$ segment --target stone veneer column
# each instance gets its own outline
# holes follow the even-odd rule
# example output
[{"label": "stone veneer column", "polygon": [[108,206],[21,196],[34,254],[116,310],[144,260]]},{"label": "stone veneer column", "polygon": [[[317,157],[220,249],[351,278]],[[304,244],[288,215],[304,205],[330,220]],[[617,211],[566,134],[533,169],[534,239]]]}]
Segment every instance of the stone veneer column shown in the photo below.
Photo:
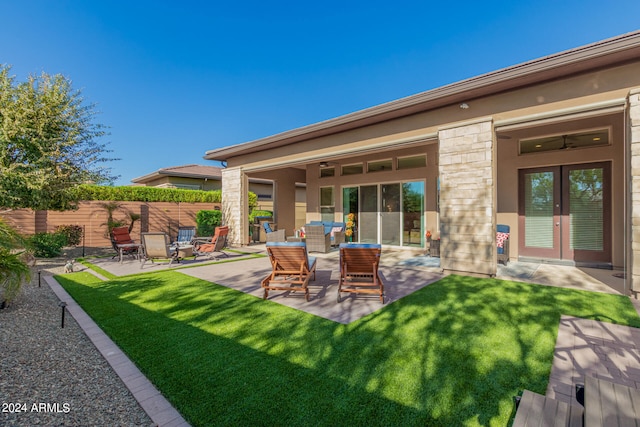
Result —
[{"label": "stone veneer column", "polygon": [[630,234],[631,252],[628,257],[630,262],[627,268],[627,274],[631,277],[630,281],[631,291],[640,292],[640,89],[634,89],[629,95],[630,159],[630,174],[631,186],[630,190],[631,230]]},{"label": "stone veneer column", "polygon": [[497,258],[495,242],[495,213],[496,209],[495,162],[492,122],[488,120],[483,122],[468,123],[452,128],[439,130],[439,174],[440,180],[441,266],[445,271],[487,276],[495,275],[497,270]]},{"label": "stone veneer column", "polygon": [[228,240],[230,246],[242,246],[247,244],[249,239],[248,208],[248,180],[241,168],[226,168],[222,170],[222,201],[223,223],[229,226],[229,236]]}]

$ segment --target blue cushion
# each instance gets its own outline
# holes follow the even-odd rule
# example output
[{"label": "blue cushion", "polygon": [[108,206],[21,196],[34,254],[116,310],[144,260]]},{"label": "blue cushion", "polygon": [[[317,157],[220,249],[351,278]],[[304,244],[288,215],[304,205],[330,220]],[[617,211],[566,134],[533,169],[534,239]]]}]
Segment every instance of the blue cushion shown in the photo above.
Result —
[{"label": "blue cushion", "polygon": [[306,243],[304,242],[267,242],[265,247],[275,246],[298,247],[303,247],[305,248],[305,252],[307,259],[307,264],[309,268],[309,270],[311,270],[316,261],[316,257],[310,257],[308,256],[308,252],[306,250]]},{"label": "blue cushion", "polygon": [[368,248],[381,249],[381,244],[367,243],[341,243],[339,247],[342,248]]},{"label": "blue cushion", "polygon": [[291,246],[295,247],[298,246],[306,247],[306,243],[304,242],[267,242],[266,245],[267,247],[272,246],[287,246],[291,247]]},{"label": "blue cushion", "polygon": [[498,224],[496,230],[498,232],[506,233],[510,233],[510,226],[501,224]]},{"label": "blue cushion", "polygon": [[271,228],[269,223],[268,222],[264,222],[263,225],[264,228],[266,233],[270,233],[274,231]]}]

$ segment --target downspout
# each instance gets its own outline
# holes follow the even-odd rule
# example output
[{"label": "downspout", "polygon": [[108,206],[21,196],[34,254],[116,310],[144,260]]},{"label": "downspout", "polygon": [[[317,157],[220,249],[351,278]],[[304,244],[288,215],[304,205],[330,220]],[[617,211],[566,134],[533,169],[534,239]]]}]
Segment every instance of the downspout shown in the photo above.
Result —
[{"label": "downspout", "polygon": [[632,251],[630,250],[632,238],[629,232],[632,228],[630,224],[632,220],[631,203],[627,203],[632,197],[632,185],[630,173],[631,169],[629,164],[631,156],[629,154],[631,147],[631,142],[630,121],[628,116],[630,112],[629,103],[629,97],[627,97],[623,110],[624,126],[624,131],[623,135],[624,139],[623,162],[624,188],[623,208],[625,213],[625,219],[623,227],[624,233],[623,255],[624,263],[623,267],[624,295],[631,295],[631,283],[632,273],[631,269],[633,268],[630,257]]}]

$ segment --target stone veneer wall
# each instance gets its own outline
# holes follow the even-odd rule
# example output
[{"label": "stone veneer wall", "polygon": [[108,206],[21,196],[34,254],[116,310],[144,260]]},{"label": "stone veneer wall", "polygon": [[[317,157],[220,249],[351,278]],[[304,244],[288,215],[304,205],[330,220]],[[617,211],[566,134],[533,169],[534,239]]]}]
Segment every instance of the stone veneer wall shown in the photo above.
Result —
[{"label": "stone veneer wall", "polygon": [[630,198],[631,202],[631,231],[630,235],[631,245],[631,254],[629,254],[630,263],[627,273],[631,278],[630,288],[636,292],[640,291],[640,89],[636,89],[630,93],[629,100],[630,152],[630,158],[631,168],[630,172],[631,178]]},{"label": "stone veneer wall", "polygon": [[226,168],[222,170],[222,200],[223,222],[229,226],[229,237],[228,241],[230,246],[239,246],[246,245],[249,239],[248,208],[248,181],[246,176],[240,168]]},{"label": "stone veneer wall", "polygon": [[495,275],[497,270],[497,259],[495,243],[495,211],[496,207],[495,170],[495,161],[492,124],[490,120],[439,130],[440,219],[441,225],[441,266],[445,271],[467,273],[482,275]]}]

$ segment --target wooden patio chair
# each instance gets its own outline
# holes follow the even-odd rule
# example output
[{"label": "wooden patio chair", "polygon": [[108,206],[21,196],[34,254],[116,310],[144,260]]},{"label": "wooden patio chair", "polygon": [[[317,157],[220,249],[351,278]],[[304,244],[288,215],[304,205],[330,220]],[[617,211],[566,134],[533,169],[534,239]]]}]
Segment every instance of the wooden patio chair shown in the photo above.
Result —
[{"label": "wooden patio chair", "polygon": [[169,237],[166,233],[160,232],[147,232],[141,233],[141,237],[144,250],[143,258],[141,264],[141,270],[143,267],[145,262],[150,259],[153,264],[156,259],[169,259],[169,267],[174,260],[178,260],[179,255],[177,250],[171,246]]},{"label": "wooden patio chair", "polygon": [[[229,230],[229,226],[219,226],[215,228],[215,232],[213,237],[204,239],[196,238],[193,240],[194,248],[194,254],[196,257],[203,256],[216,259],[220,256],[228,257],[229,255],[222,250],[226,247]],[[214,256],[215,253],[219,253],[219,256]]]},{"label": "wooden patio chair", "polygon": [[372,294],[379,295],[380,300],[384,305],[384,285],[379,273],[378,269],[381,253],[381,244],[366,244],[342,243],[339,248],[340,252],[340,274],[337,301],[341,303],[342,293],[353,293]]},{"label": "wooden patio chair", "polygon": [[261,282],[261,286],[264,290],[263,299],[266,299],[270,290],[293,291],[291,292],[303,291],[305,296],[305,300],[309,302],[309,296],[308,283],[312,274],[315,281],[316,261],[315,257],[308,257],[307,248],[305,242],[267,242],[266,247],[272,266],[272,272]]}]

